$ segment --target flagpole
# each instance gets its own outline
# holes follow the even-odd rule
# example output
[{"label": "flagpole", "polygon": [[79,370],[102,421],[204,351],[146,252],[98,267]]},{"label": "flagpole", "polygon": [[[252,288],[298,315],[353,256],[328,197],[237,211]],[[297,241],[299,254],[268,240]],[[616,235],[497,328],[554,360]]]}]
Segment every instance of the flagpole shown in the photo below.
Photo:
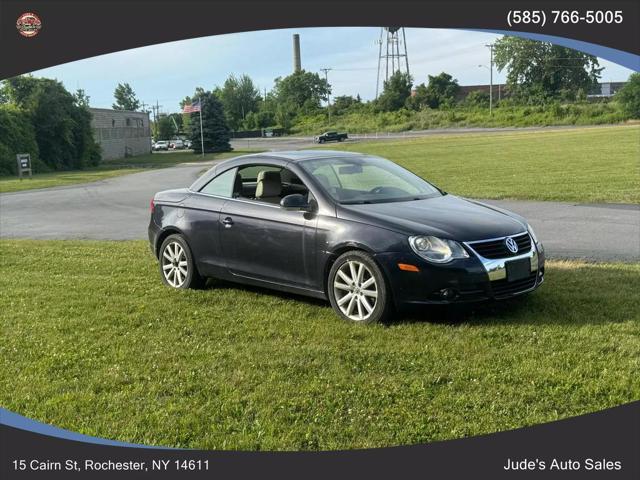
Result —
[{"label": "flagpole", "polygon": [[204,157],[204,146],[203,133],[202,114],[202,110],[203,106],[201,96],[199,98],[200,110],[199,108],[200,122],[201,141],[202,157]]}]

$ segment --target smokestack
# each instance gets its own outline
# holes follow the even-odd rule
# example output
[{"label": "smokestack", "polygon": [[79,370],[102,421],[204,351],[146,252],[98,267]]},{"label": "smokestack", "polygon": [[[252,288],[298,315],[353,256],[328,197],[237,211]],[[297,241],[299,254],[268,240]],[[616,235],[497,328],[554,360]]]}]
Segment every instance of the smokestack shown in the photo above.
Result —
[{"label": "smokestack", "polygon": [[293,63],[294,73],[301,71],[301,64],[300,43],[300,38],[299,34],[293,34]]}]

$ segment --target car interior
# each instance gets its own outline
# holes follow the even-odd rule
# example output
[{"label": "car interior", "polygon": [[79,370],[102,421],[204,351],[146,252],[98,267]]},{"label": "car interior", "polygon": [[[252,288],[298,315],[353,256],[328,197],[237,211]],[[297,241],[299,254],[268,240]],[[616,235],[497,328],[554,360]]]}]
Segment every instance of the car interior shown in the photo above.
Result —
[{"label": "car interior", "polygon": [[245,198],[275,204],[279,204],[283,197],[292,194],[301,194],[308,197],[309,192],[307,188],[299,178],[292,172],[288,169],[266,165],[254,165],[241,168],[237,172],[234,184],[233,193],[233,198]]}]

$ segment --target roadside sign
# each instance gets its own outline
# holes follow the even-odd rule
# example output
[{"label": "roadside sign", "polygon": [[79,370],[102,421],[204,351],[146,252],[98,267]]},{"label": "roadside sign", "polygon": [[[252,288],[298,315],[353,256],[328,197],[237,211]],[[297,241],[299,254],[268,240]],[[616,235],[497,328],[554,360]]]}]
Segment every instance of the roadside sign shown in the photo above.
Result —
[{"label": "roadside sign", "polygon": [[31,163],[30,154],[17,154],[18,175],[21,180],[25,173],[28,173],[30,178],[32,177],[32,170]]}]

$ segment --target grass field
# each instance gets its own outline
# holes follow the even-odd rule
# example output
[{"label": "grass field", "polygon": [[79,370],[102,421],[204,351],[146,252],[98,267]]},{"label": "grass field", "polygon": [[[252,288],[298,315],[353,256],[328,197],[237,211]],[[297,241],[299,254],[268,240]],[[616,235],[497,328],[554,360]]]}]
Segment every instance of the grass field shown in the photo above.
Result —
[{"label": "grass field", "polygon": [[531,295],[507,303],[482,305],[450,322],[442,309],[424,309],[404,316],[391,325],[364,327],[342,323],[325,303],[219,283],[203,291],[172,291],[162,286],[153,258],[145,242],[42,241],[2,241],[0,376],[0,406],[46,423],[91,435],[147,444],[212,449],[280,450],[361,448],[424,442],[476,435],[559,419],[640,399],[640,314],[637,308],[637,293],[640,289],[640,264],[548,263],[546,284]]},{"label": "grass field", "polygon": [[579,202],[640,203],[640,126],[626,126],[528,132],[435,135],[421,138],[390,141],[359,142],[351,144],[333,144],[325,148],[348,150],[376,154],[395,161],[451,193],[475,198],[551,200]]},{"label": "grass field", "polygon": [[6,177],[0,177],[0,193],[70,185],[107,179],[117,176],[138,172],[144,169],[168,167],[187,162],[199,162],[223,159],[249,153],[255,153],[255,150],[240,150],[236,151],[213,154],[207,154],[203,157],[189,151],[161,153],[157,153],[101,162],[100,167],[78,171],[65,171],[35,174],[32,179],[19,180],[16,176]]}]

